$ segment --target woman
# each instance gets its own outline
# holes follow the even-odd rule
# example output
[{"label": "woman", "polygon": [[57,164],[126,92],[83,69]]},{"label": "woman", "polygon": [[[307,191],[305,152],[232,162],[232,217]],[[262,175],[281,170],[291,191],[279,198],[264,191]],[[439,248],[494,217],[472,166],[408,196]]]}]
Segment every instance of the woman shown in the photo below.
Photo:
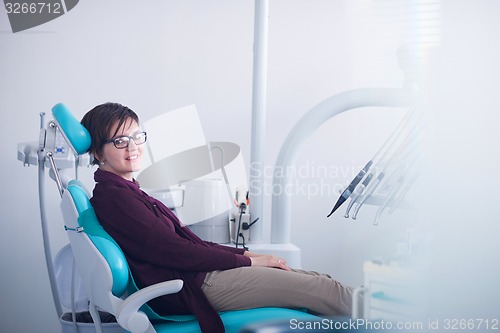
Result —
[{"label": "woman", "polygon": [[90,133],[92,141],[90,150],[98,167],[94,176],[96,184],[91,201],[102,226],[117,242],[124,252],[137,285],[141,288],[160,282],[173,279],[180,279],[184,281],[183,289],[178,293],[157,298],[147,303],[160,315],[179,314],[195,314],[203,332],[225,332],[218,312],[223,311],[272,306],[294,308],[306,308],[315,313],[329,316],[350,314],[352,289],[345,287],[327,275],[291,269],[283,258],[270,255],[262,255],[239,249],[204,241],[182,225],[175,215],[160,202],[143,192],[132,176],[141,169],[141,160],[147,135],[140,129],[138,116],[127,107],[116,103],[107,103],[95,107],[83,117],[82,123]]}]

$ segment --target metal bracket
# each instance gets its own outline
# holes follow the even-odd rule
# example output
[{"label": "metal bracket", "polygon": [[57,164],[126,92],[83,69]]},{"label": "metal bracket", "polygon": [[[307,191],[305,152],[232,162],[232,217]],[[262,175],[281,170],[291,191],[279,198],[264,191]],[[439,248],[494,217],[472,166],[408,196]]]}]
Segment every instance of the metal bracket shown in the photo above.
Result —
[{"label": "metal bracket", "polygon": [[83,227],[79,227],[73,228],[68,227],[65,225],[64,227],[65,231],[77,231],[75,232],[80,233],[84,231],[84,228]]}]

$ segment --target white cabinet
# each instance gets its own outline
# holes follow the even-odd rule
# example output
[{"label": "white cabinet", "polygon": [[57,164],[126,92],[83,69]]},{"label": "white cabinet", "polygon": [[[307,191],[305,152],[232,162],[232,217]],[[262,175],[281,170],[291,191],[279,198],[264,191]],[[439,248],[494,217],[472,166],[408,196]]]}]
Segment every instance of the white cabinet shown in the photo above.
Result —
[{"label": "white cabinet", "polygon": [[387,321],[404,321],[418,316],[418,290],[416,282],[416,278],[413,270],[409,268],[372,262],[366,262],[363,267],[364,273],[363,317],[372,321],[382,320]]}]

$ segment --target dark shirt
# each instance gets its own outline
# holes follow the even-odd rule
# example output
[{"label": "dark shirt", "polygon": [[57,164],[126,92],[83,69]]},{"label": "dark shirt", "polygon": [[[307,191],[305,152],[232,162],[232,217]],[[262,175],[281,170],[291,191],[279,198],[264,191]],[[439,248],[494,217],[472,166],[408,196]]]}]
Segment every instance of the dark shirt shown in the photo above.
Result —
[{"label": "dark shirt", "polygon": [[195,314],[203,333],[225,332],[221,319],[201,289],[206,272],[229,269],[251,265],[250,258],[243,256],[243,250],[203,241],[189,229],[183,226],[171,211],[159,201],[143,192],[136,181],[129,181],[115,174],[98,169],[93,176],[96,182],[91,201],[101,225],[112,236],[122,249],[126,257],[135,281],[140,289],[156,283],[179,278],[185,282],[180,292],[169,295],[164,295],[147,303],[160,315],[183,314]]}]

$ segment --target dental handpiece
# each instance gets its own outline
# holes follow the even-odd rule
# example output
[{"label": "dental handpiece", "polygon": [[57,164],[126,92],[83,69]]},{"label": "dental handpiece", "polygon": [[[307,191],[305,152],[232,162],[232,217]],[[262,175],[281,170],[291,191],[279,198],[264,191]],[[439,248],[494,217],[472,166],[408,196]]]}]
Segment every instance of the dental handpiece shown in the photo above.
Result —
[{"label": "dental handpiece", "polygon": [[359,172],[349,185],[343,192],[331,211],[327,216],[328,217],[329,217],[347,200],[354,191],[354,190],[361,180],[362,180],[373,163],[371,160],[365,165],[365,167],[361,170]]},{"label": "dental handpiece", "polygon": [[405,180],[405,176],[403,173],[403,175],[399,177],[395,184],[392,186],[383,203],[379,208],[376,214],[375,218],[373,222],[373,225],[378,225],[379,220],[381,215],[385,209],[394,198],[400,189]]},{"label": "dental handpiece", "polygon": [[[356,219],[360,209],[365,203],[367,199],[371,196],[380,184],[386,175],[386,171],[387,167],[397,156],[401,155],[404,150],[410,148],[409,139],[407,138],[399,143],[399,147],[394,151],[386,163],[386,165],[382,170],[382,171],[373,182],[368,185],[366,189],[366,193],[362,193],[363,197],[359,201],[354,209],[354,212],[351,219]],[[384,156],[380,159],[383,160],[385,156],[389,151],[387,151],[383,154]],[[411,132],[414,132],[413,128]]]},{"label": "dental handpiece", "polygon": [[412,177],[406,184],[401,191],[401,192],[396,200],[395,204],[390,208],[389,213],[390,214],[392,214],[395,210],[401,203],[406,196],[410,189],[412,187],[419,177],[419,173],[415,173]]},{"label": "dental handpiece", "polygon": [[[387,149],[391,147],[406,125],[415,114],[416,114],[415,109],[411,109],[405,116],[403,120],[397,127],[376,153],[373,157],[357,175],[351,182],[347,188],[343,192],[331,211],[326,217],[329,217],[351,196],[358,185],[363,179],[366,175],[374,162],[378,160],[380,155],[384,156],[387,155],[388,151]],[[370,183],[368,181],[366,184]],[[363,191],[361,189],[360,193]]]},{"label": "dental handpiece", "polygon": [[359,186],[355,188],[353,195],[351,195],[351,200],[346,210],[344,217],[347,218],[349,217],[349,213],[357,199],[363,192],[371,181],[374,175],[373,173],[370,173],[363,181]]},{"label": "dental handpiece", "polygon": [[380,183],[381,183],[385,176],[385,172],[381,172],[374,181],[374,182],[370,184],[368,188],[367,187],[366,192],[358,203],[354,210],[352,217],[353,220],[356,220],[359,211],[361,207],[365,202],[374,192]]}]

